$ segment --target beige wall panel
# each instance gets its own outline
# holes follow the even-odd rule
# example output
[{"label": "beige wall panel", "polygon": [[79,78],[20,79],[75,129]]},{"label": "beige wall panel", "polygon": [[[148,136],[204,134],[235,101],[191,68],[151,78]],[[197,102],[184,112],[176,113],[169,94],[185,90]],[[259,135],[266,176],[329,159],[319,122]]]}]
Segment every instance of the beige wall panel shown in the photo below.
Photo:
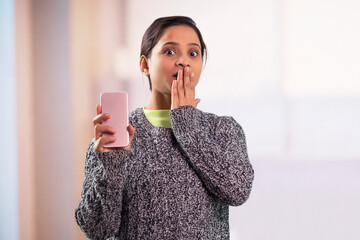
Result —
[{"label": "beige wall panel", "polygon": [[15,5],[16,37],[16,68],[17,90],[17,112],[18,146],[18,162],[19,204],[19,235],[20,239],[35,240],[35,189],[34,176],[35,172],[34,163],[34,136],[33,125],[34,127],[33,114],[34,109],[33,102],[33,85],[32,44],[32,25],[31,0],[16,0]]}]

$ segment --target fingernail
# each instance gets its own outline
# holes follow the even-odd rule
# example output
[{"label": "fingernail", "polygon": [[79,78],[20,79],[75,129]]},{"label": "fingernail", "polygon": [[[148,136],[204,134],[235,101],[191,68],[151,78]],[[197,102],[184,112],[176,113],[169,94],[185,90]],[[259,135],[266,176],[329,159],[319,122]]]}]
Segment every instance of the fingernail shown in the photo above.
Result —
[{"label": "fingernail", "polygon": [[187,67],[185,68],[186,72],[189,72],[189,67]]},{"label": "fingernail", "polygon": [[191,77],[194,77],[196,75],[193,73],[191,73]]}]

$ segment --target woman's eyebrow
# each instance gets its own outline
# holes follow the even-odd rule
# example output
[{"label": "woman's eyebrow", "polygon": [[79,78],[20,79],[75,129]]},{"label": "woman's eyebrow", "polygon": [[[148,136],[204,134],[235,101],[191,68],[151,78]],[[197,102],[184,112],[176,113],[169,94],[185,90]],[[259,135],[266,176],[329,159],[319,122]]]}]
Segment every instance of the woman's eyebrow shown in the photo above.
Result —
[{"label": "woman's eyebrow", "polygon": [[[181,45],[177,42],[166,42],[166,43],[161,46],[163,47],[167,45]],[[189,43],[186,45],[193,45],[197,46],[201,49],[200,45],[196,43]]]}]

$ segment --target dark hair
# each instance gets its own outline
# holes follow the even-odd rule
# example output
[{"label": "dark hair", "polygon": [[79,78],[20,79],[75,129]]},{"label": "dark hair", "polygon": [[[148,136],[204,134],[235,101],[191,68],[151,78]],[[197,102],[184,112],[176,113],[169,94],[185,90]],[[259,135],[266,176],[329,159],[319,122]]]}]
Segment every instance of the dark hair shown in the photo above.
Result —
[{"label": "dark hair", "polygon": [[[145,32],[143,36],[141,46],[140,57],[143,55],[149,58],[151,55],[152,50],[159,40],[163,34],[166,29],[172,26],[185,25],[191,27],[197,34],[200,42],[201,50],[201,56],[203,61],[207,54],[207,50],[205,42],[204,42],[200,31],[197,27],[195,22],[191,18],[184,16],[171,16],[167,17],[157,18],[148,28]],[[152,89],[150,77],[149,78],[150,91]]]}]

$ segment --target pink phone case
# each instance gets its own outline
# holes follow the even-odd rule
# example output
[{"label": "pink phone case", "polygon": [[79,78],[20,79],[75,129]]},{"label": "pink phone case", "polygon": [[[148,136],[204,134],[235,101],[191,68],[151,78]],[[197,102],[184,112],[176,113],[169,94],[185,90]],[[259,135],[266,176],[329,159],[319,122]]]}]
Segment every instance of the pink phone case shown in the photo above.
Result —
[{"label": "pink phone case", "polygon": [[116,131],[115,137],[118,139],[114,142],[103,146],[106,147],[126,147],[129,143],[129,134],[127,128],[128,124],[128,94],[125,92],[107,92],[101,94],[100,98],[100,102],[102,109],[102,113],[107,113],[111,114],[111,118],[101,124],[112,126],[111,127],[115,128],[117,132]]}]

